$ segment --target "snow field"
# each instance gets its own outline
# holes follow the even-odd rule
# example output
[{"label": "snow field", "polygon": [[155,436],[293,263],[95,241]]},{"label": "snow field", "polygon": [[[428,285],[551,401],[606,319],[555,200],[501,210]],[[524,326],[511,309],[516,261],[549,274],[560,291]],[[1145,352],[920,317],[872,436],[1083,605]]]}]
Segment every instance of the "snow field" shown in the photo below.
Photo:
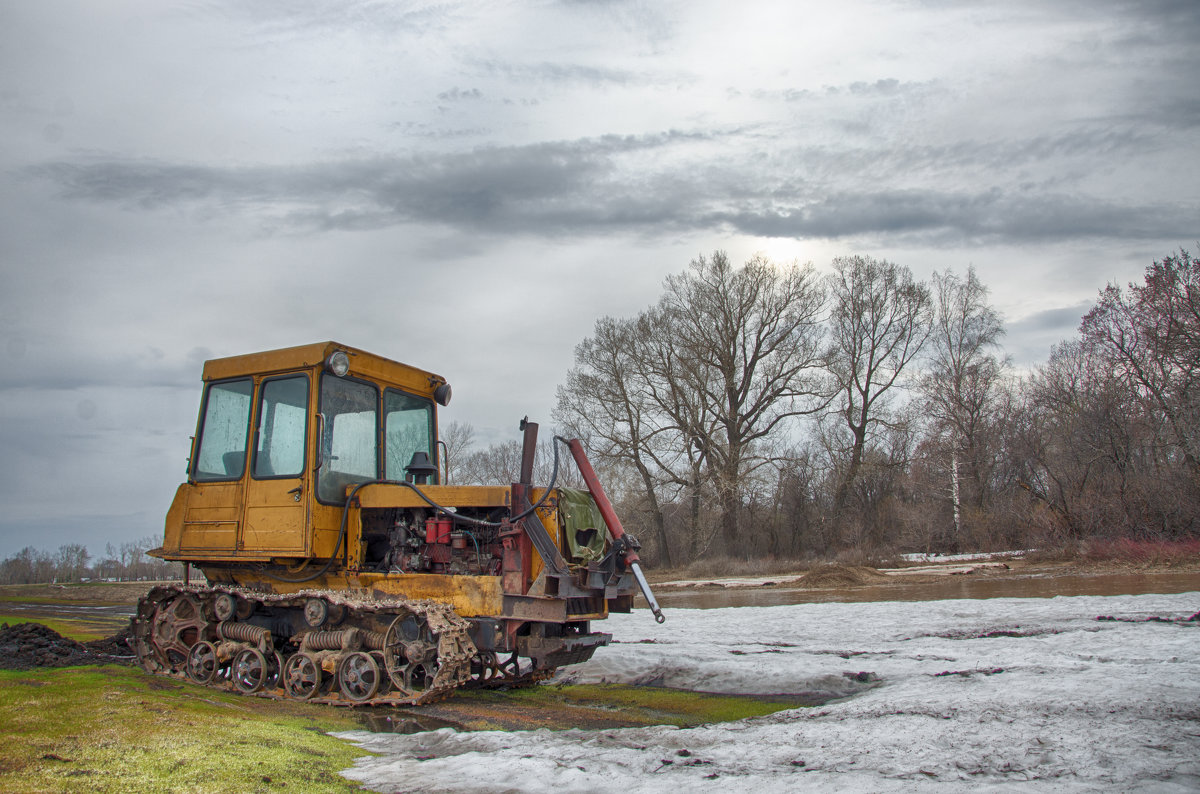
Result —
[{"label": "snow field", "polygon": [[448,729],[409,736],[352,732],[339,735],[380,756],[362,758],[344,775],[378,791],[531,792],[634,792],[727,791],[731,785],[758,793],[808,789],[845,791],[1001,790],[1006,791],[1200,791],[1200,621],[1185,621],[1200,609],[1200,592],[1174,595],[808,604],[788,606],[669,611],[667,624],[657,625],[646,610],[612,617],[603,626],[619,641],[598,651],[594,660],[561,673],[558,680],[646,684],[725,693],[814,693],[838,699],[816,708],[795,709],[760,718],[693,728],[461,733]]}]

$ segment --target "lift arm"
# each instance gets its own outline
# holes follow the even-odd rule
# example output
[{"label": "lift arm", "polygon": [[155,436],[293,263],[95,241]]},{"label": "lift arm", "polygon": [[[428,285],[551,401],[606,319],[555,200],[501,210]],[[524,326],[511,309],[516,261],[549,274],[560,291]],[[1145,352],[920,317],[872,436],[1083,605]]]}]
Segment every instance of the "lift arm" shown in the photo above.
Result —
[{"label": "lift arm", "polygon": [[661,624],[665,621],[665,617],[653,595],[642,571],[637,553],[639,546],[632,536],[625,533],[622,525],[604,491],[578,439],[570,439],[568,446],[580,472],[618,548],[623,550],[623,561],[630,569],[657,622]]}]

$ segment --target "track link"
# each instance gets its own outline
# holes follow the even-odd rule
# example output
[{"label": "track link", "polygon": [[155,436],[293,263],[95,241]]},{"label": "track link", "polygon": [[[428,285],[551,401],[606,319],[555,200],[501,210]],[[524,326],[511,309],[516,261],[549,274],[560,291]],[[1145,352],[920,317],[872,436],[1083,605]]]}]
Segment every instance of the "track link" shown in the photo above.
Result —
[{"label": "track link", "polygon": [[[306,591],[285,595],[264,594],[231,587],[212,588],[167,586],[154,588],[140,601],[131,623],[132,645],[140,664],[147,671],[254,696],[342,706],[379,706],[424,705],[447,697],[461,685],[473,685],[472,660],[479,657],[468,632],[469,623],[444,604],[429,600],[379,599],[329,591]],[[515,676],[495,675],[496,680],[521,678],[513,660]]]}]

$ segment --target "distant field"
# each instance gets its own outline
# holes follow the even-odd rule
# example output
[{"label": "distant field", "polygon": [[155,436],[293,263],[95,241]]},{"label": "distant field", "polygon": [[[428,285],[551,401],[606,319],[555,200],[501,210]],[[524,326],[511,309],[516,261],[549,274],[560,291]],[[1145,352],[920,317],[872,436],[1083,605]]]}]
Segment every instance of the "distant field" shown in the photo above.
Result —
[{"label": "distant field", "polygon": [[48,626],[64,636],[80,641],[85,641],[109,637],[127,628],[138,598],[145,594],[155,583],[151,582],[133,583],[90,583],[63,585],[14,585],[0,586],[0,623],[14,624],[28,621],[41,623]]},{"label": "distant field", "polygon": [[143,582],[99,582],[56,584],[6,585],[0,586],[0,602],[11,601],[36,601],[42,603],[89,603],[124,604],[133,605],[154,586],[163,582],[147,581]]}]

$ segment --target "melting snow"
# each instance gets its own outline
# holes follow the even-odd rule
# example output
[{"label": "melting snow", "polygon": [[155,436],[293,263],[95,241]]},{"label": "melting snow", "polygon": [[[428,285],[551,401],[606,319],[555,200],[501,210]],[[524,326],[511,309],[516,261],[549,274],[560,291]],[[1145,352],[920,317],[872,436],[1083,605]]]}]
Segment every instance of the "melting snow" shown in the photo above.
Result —
[{"label": "melting snow", "polygon": [[633,792],[728,791],[730,784],[755,793],[799,790],[891,791],[980,789],[1078,791],[1104,790],[1198,791],[1200,783],[1200,621],[1186,621],[1200,609],[1200,592],[1172,595],[819,604],[703,610],[673,609],[661,627],[645,611],[611,617],[603,626],[622,641],[600,650],[591,662],[568,670],[560,679],[657,685],[725,693],[823,693],[844,698],[821,707],[790,710],[765,717],[689,729],[662,727],[632,729],[462,733],[449,729],[411,735],[352,732],[339,735],[374,753],[342,774],[378,791],[529,792]]}]

